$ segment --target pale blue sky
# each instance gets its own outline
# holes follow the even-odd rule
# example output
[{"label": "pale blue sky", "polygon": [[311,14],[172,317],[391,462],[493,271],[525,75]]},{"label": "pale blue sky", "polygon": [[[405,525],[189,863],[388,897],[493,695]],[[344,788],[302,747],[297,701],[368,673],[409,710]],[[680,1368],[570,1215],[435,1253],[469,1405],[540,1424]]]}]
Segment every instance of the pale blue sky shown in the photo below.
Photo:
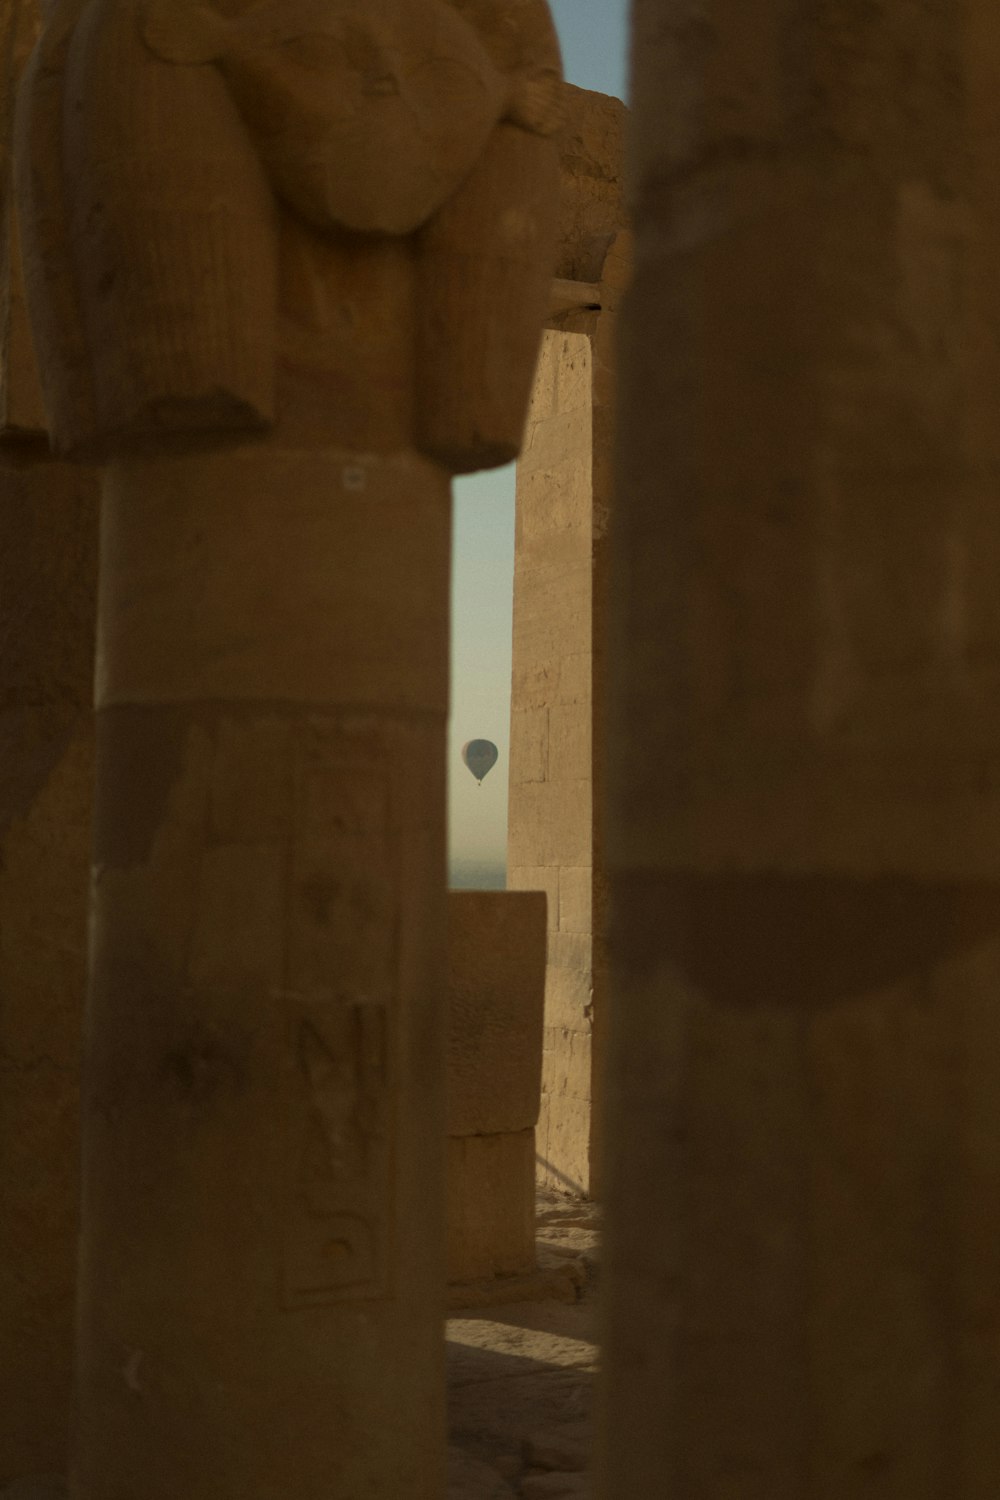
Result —
[{"label": "pale blue sky", "polygon": [[[460,862],[502,866],[505,859],[510,697],[512,592],[514,548],[514,467],[461,480],[455,485],[455,556],[453,586],[452,712],[449,741],[449,845],[454,876]],[[562,43],[567,79],[582,87],[625,98],[628,0],[551,0]],[[499,763],[479,787],[461,762],[461,745],[473,738],[492,739],[500,749]]]}]

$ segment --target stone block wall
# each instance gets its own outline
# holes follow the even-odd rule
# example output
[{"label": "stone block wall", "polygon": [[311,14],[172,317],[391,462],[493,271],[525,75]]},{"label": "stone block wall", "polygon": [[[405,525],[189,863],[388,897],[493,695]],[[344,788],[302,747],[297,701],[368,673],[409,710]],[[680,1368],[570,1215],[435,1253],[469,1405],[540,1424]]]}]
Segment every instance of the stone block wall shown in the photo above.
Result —
[{"label": "stone block wall", "polygon": [[460,1282],[530,1271],[535,1265],[534,1229],[535,1131],[540,1105],[546,921],[545,896],[537,892],[462,891],[449,893],[447,1254],[449,1282]]},{"label": "stone block wall", "polygon": [[611,509],[616,314],[631,259],[623,202],[623,136],[627,111],[621,101],[569,87],[569,123],[563,143],[563,217],[559,299],[541,352],[523,452],[518,468],[508,848],[508,887],[546,891],[549,917],[543,1088],[538,1145],[540,1179],[551,1187],[590,1194],[598,1189],[602,1059],[605,1024],[604,859],[599,816],[602,781],[600,725],[604,711],[603,627],[607,578],[606,546]]},{"label": "stone block wall", "polygon": [[558,1187],[587,1188],[589,1181],[593,992],[592,959],[593,816],[592,507],[592,349],[586,334],[550,330],[545,336],[518,478],[516,535],[515,654],[511,725],[508,881],[512,888],[544,890],[548,899],[548,968],[546,986],[544,1078],[538,1145],[541,1178]]}]

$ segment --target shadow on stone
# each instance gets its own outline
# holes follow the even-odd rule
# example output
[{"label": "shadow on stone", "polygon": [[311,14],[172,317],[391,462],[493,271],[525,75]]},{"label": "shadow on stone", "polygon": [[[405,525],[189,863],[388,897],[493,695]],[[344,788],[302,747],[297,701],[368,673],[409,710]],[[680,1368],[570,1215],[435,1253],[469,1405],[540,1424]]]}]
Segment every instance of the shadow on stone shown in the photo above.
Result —
[{"label": "shadow on stone", "polygon": [[638,967],[668,954],[676,968],[710,1000],[733,1007],[786,1006],[817,1010],[872,990],[894,985],[912,974],[929,972],[951,957],[995,933],[1000,925],[1000,885],[992,882],[944,883],[897,878],[857,879],[816,875],[726,874],[712,875],[687,872],[622,881],[614,921],[614,945]]}]

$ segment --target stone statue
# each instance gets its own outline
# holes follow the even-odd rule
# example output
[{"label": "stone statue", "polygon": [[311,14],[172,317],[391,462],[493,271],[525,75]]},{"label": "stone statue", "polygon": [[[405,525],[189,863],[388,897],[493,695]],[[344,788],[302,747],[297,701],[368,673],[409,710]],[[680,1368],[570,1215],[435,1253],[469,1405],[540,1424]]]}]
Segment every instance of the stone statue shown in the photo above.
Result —
[{"label": "stone statue", "polygon": [[[561,118],[558,46],[545,0],[264,0],[254,5],[188,0],[56,0],[23,93],[21,169],[30,292],[56,446],[65,451],[112,450],[198,435],[247,434],[291,425],[292,440],[420,450],[458,471],[508,459],[517,451],[539,317],[544,313],[557,193],[557,162],[552,140]],[[389,322],[377,350],[348,307],[371,301]],[[359,391],[370,392],[362,431],[356,409]]]},{"label": "stone statue", "polygon": [[18,171],[26,281],[50,430],[57,451],[103,466],[97,655],[98,763],[86,1074],[75,1478],[77,1500],[328,1500],[331,1495],[439,1500],[442,1488],[444,752],[447,705],[451,474],[508,462],[519,448],[555,255],[561,79],[558,47],[546,0],[52,0],[19,100]]}]

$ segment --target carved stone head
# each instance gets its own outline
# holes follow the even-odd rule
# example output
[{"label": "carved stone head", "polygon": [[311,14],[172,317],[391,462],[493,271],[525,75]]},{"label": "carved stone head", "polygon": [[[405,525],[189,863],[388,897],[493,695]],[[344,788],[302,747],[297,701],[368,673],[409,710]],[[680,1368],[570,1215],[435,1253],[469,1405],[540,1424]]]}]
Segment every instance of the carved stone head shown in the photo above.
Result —
[{"label": "carved stone head", "polygon": [[[385,290],[367,271],[393,238],[413,241],[391,249],[402,312],[389,332],[398,343],[400,426],[419,448],[455,471],[507,460],[518,446],[551,274],[558,197],[559,49],[546,0],[59,0],[29,72],[19,113],[19,180],[32,317],[55,440],[63,450],[82,453],[267,432],[279,422],[291,275],[328,278],[317,307],[351,301],[341,282],[377,302]],[[357,361],[339,372],[360,408],[366,399],[351,386]],[[337,382],[316,378],[317,401],[329,400]],[[322,332],[329,341],[341,326],[331,315]]]},{"label": "carved stone head", "polygon": [[298,214],[320,227],[337,226],[363,232],[406,234],[417,228],[448,198],[472,168],[507,106],[510,88],[476,28],[444,0],[262,0],[235,17],[195,0],[147,0],[143,23],[144,40],[159,57],[178,64],[214,62],[223,73],[277,192]]}]

